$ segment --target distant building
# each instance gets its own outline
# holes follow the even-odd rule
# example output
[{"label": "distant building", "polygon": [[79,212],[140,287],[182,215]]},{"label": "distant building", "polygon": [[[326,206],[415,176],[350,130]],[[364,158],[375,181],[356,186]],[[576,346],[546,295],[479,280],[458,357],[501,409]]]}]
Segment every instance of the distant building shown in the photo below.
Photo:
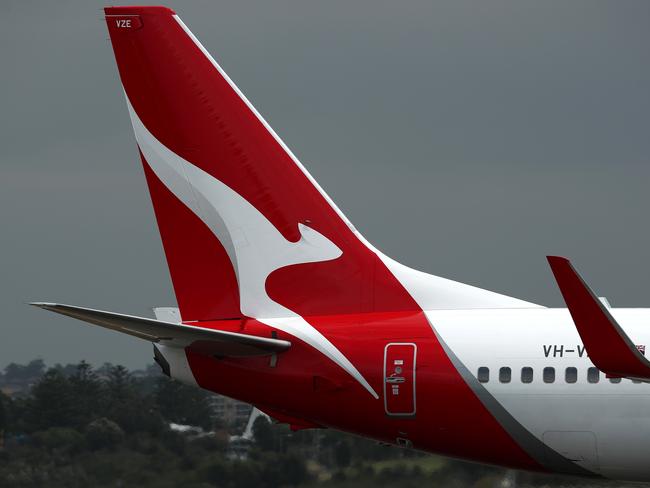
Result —
[{"label": "distant building", "polygon": [[226,427],[230,429],[242,430],[248,421],[253,407],[249,404],[242,402],[220,395],[210,395],[210,402],[213,412],[214,418],[222,423]]}]

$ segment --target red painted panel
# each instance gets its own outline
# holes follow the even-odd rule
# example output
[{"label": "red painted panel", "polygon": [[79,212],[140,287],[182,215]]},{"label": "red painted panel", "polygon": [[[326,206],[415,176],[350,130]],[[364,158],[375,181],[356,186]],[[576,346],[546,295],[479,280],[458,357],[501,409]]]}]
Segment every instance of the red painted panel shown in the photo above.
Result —
[{"label": "red painted panel", "polygon": [[222,319],[240,317],[238,282],[232,265],[227,253],[219,241],[202,221],[167,189],[150,168],[145,159],[141,156],[146,178],[164,248],[165,253],[182,319],[186,321]]},{"label": "red painted panel", "polygon": [[[386,416],[383,398],[376,400],[357,382],[331,361],[314,349],[282,331],[277,331],[277,338],[292,341],[292,348],[279,355],[276,367],[271,367],[269,358],[219,359],[188,353],[190,365],[199,384],[204,388],[254,404],[262,404],[271,409],[321,425],[392,443],[399,437],[409,439],[415,448],[454,457],[530,470],[542,470],[541,466],[516,443],[483,405],[458,373],[433,333],[423,312],[362,314],[325,317],[306,317],[311,324],[319,324],[319,330],[327,330],[327,336],[358,369],[376,391],[381,392],[384,377],[383,359],[386,343],[417,343],[417,416]],[[242,332],[270,337],[271,328],[250,319]]]}]

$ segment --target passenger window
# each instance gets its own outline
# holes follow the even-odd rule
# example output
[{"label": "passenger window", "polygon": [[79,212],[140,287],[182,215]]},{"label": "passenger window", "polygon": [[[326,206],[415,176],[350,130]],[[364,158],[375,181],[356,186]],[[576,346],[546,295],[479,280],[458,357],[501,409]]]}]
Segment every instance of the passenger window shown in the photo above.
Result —
[{"label": "passenger window", "polygon": [[555,380],[555,369],[552,367],[545,367],[543,370],[543,381],[546,383],[553,383]]},{"label": "passenger window", "polygon": [[612,383],[621,383],[622,378],[618,377],[612,377],[608,380]]},{"label": "passenger window", "polygon": [[567,383],[576,383],[577,381],[577,369],[574,367],[567,367],[565,373],[565,379]]},{"label": "passenger window", "polygon": [[487,383],[489,380],[489,368],[485,367],[479,367],[478,372],[478,381],[482,383]]},{"label": "passenger window", "polygon": [[632,380],[633,383],[638,384],[642,383],[642,381],[638,380]]},{"label": "passenger window", "polygon": [[587,378],[589,383],[598,383],[600,378],[600,371],[595,367],[590,367],[588,370]]},{"label": "passenger window", "polygon": [[511,380],[511,368],[507,367],[501,367],[499,371],[499,381],[502,383],[509,383]]},{"label": "passenger window", "polygon": [[533,369],[530,367],[523,367],[521,371],[521,379],[522,383],[531,383],[533,380]]}]

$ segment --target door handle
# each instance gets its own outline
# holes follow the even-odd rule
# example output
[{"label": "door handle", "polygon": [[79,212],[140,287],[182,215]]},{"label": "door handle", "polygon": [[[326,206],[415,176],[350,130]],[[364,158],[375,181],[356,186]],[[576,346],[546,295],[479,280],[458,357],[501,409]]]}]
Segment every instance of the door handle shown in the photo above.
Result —
[{"label": "door handle", "polygon": [[386,377],[386,383],[396,384],[405,382],[405,378],[403,377]]}]

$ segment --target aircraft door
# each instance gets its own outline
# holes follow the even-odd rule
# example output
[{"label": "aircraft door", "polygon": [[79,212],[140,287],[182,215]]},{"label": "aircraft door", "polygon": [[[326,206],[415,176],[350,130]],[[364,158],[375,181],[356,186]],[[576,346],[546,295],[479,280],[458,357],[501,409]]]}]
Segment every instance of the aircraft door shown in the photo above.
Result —
[{"label": "aircraft door", "polygon": [[383,390],[384,398],[385,413],[390,416],[414,416],[416,412],[416,362],[417,346],[413,343],[391,343],[386,345],[384,352],[384,386]]}]

